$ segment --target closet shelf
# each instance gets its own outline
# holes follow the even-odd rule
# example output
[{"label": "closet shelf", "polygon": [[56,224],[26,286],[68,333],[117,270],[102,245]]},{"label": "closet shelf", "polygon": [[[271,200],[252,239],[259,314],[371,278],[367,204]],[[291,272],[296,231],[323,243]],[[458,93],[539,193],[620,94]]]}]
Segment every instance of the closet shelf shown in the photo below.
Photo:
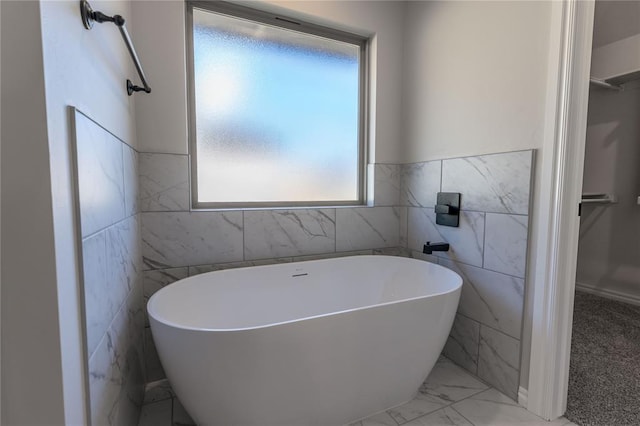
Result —
[{"label": "closet shelf", "polygon": [[587,193],[582,194],[581,203],[599,204],[610,204],[617,203],[617,198],[615,194],[595,193]]},{"label": "closet shelf", "polygon": [[640,70],[636,70],[634,71],[630,71],[623,74],[613,76],[605,79],[601,78],[593,77],[590,78],[590,84],[599,87],[607,89],[619,91],[624,89],[625,84],[633,81],[640,80]]},{"label": "closet shelf", "polygon": [[590,80],[590,84],[599,87],[611,90],[620,91],[623,89],[622,86],[615,84],[610,83],[607,79],[607,81],[591,77]]}]

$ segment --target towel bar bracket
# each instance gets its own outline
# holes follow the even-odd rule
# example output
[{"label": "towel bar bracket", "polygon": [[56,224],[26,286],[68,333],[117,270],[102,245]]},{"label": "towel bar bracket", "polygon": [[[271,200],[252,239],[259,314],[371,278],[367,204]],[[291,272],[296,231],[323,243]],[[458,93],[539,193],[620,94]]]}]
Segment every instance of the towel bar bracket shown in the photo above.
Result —
[{"label": "towel bar bracket", "polygon": [[81,3],[81,13],[83,24],[86,29],[92,29],[94,21],[100,23],[109,22],[113,22],[115,25],[120,26],[124,25],[125,21],[120,15],[109,16],[99,11],[93,11],[88,1],[84,0]]},{"label": "towel bar bracket", "polygon": [[134,92],[139,92],[143,91],[147,93],[149,93],[151,89],[148,90],[143,87],[139,86],[133,84],[129,78],[126,82],[127,86],[127,92],[130,97]]},{"label": "towel bar bracket", "polygon": [[90,5],[87,1],[80,1],[80,11],[82,20],[84,27],[88,30],[93,27],[93,21],[97,19],[94,18],[94,13]]}]

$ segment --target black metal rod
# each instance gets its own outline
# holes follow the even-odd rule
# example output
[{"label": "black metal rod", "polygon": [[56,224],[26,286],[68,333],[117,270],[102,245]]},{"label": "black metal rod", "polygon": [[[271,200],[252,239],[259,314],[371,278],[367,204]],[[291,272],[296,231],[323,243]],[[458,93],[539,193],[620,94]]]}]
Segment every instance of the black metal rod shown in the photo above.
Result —
[{"label": "black metal rod", "polygon": [[[127,30],[125,26],[125,21],[119,15],[115,15],[114,18],[119,17],[122,19],[115,22],[118,27],[129,52],[133,61],[139,76],[142,82],[146,93],[150,93],[151,89],[148,84],[136,52]],[[137,86],[133,86],[133,91],[139,91],[141,90],[136,90]]]},{"label": "black metal rod", "polygon": [[85,28],[91,29],[93,22],[103,23],[106,22],[112,22],[117,26],[126,45],[144,87],[136,86],[127,78],[127,92],[130,97],[135,92],[143,91],[147,93],[151,93],[151,89],[147,81],[138,57],[125,25],[125,21],[123,17],[119,15],[109,16],[97,11],[93,11],[87,0],[80,0],[81,15]]}]

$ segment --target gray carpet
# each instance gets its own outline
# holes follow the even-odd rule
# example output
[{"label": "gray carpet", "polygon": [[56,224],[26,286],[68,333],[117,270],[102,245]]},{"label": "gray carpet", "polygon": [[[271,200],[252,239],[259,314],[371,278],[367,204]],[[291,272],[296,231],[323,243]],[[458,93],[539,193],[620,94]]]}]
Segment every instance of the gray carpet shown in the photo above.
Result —
[{"label": "gray carpet", "polygon": [[640,425],[640,307],[598,297],[587,293],[577,292],[575,300],[569,382],[568,403],[566,418],[580,425],[605,426]]}]

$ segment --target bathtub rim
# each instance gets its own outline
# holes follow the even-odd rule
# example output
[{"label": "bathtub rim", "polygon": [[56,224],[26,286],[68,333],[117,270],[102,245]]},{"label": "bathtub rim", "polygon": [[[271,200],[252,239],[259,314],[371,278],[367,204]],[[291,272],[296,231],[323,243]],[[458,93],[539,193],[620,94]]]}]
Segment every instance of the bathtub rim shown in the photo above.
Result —
[{"label": "bathtub rim", "polygon": [[[154,304],[154,300],[162,296],[155,297],[165,289],[171,286],[181,283],[195,277],[201,277],[205,275],[223,272],[238,271],[253,268],[275,267],[283,265],[282,263],[254,266],[249,266],[208,272],[181,279],[165,286],[154,293],[149,299],[145,307],[151,324],[151,320],[173,328],[188,331],[225,333],[265,329],[299,322],[374,308],[383,307],[402,303],[460,292],[464,281],[461,275],[455,271],[442,265],[437,264],[413,258],[406,258],[397,256],[383,255],[362,255],[362,257],[389,258],[395,258],[404,259],[417,262],[424,262],[429,263],[430,267],[434,267],[445,270],[452,274],[452,279],[458,282],[452,288],[446,291],[436,292],[423,295],[370,305],[304,317],[283,321],[248,327],[224,328],[198,327],[188,326],[165,319],[160,319],[153,310]],[[333,258],[308,260],[300,262],[290,262],[301,264],[314,262],[323,262],[338,259],[343,259],[353,257],[351,256],[339,256]]]}]

